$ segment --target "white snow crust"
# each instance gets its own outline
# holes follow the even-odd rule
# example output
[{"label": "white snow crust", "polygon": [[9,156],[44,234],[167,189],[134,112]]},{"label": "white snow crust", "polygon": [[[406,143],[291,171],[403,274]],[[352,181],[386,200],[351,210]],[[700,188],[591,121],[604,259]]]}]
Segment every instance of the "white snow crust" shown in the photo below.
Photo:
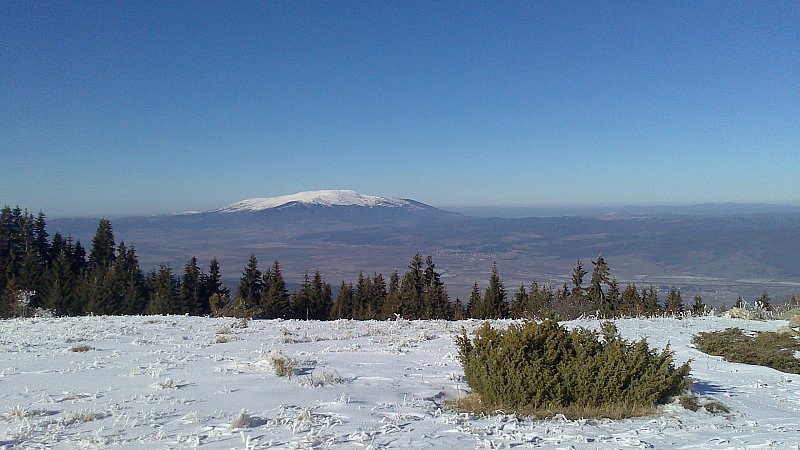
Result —
[{"label": "white snow crust", "polygon": [[217,212],[235,212],[258,211],[279,207],[291,203],[298,203],[306,205],[336,206],[383,207],[406,207],[412,205],[407,201],[402,199],[361,194],[351,190],[320,190],[302,192],[290,195],[266,198],[252,198],[233,203],[217,210]]},{"label": "white snow crust", "polygon": [[[753,321],[711,317],[683,319],[627,319],[615,321],[622,335],[631,340],[646,337],[652,346],[662,348],[669,343],[679,364],[691,358],[694,390],[702,401],[719,401],[731,410],[726,414],[712,414],[702,408],[694,413],[674,403],[660,407],[655,416],[624,420],[530,420],[507,415],[487,417],[449,412],[443,407],[442,400],[463,395],[467,389],[453,340],[462,327],[474,331],[482,322],[406,321],[250,321],[245,328],[237,319],[172,316],[13,319],[0,321],[0,448],[171,448],[245,449],[268,448],[440,448],[461,449],[484,448],[798,448],[800,444],[800,377],[762,367],[731,363],[698,352],[689,342],[695,333],[735,326],[748,330],[775,330],[783,321]],[[268,361],[276,352],[299,362],[293,378],[277,377]],[[599,327],[597,320],[566,321],[567,326]],[[506,327],[508,322],[498,321],[493,325]]]}]

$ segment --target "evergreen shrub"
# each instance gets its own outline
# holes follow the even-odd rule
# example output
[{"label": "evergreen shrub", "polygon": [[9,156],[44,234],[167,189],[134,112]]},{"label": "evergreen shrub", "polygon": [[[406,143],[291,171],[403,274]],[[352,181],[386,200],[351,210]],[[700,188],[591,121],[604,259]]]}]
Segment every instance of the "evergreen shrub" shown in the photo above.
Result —
[{"label": "evergreen shrub", "polygon": [[774,332],[759,332],[751,336],[744,334],[740,328],[729,328],[724,330],[711,332],[701,332],[691,340],[701,352],[722,357],[731,362],[766,366],[787,373],[800,374],[800,361],[795,355],[800,349],[800,341],[793,336]]},{"label": "evergreen shrub", "polygon": [[[552,319],[538,323],[527,321],[520,325],[512,324],[505,331],[492,328],[487,322],[471,339],[464,330],[457,340],[459,358],[464,368],[466,380],[474,395],[479,395],[480,412],[502,411],[541,417],[563,414],[569,417],[600,417],[619,418],[648,414],[656,404],[663,403],[688,388],[689,362],[675,368],[669,347],[660,351],[650,349],[646,341],[630,342],[620,337],[615,326],[609,322],[603,324],[601,332],[580,328],[569,331]],[[467,403],[476,405],[474,397]]]}]

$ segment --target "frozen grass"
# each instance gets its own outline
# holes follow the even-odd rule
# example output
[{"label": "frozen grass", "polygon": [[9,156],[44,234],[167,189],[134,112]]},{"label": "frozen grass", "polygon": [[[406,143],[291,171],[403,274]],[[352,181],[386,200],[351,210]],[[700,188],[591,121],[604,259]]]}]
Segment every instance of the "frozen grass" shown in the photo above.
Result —
[{"label": "frozen grass", "polygon": [[294,376],[299,365],[299,361],[288,357],[280,353],[276,353],[270,356],[270,363],[275,374],[281,377],[285,377],[290,378]]}]

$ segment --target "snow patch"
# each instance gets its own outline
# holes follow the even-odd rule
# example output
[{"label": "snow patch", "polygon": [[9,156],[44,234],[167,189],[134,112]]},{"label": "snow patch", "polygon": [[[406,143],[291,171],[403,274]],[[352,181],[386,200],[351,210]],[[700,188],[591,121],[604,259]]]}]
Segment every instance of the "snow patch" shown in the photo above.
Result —
[{"label": "snow patch", "polygon": [[296,194],[265,198],[253,198],[236,202],[214,211],[215,212],[245,212],[260,211],[275,208],[294,203],[306,205],[331,206],[385,207],[412,207],[413,205],[408,201],[398,198],[384,197],[361,194],[351,190],[320,190],[301,192]]}]

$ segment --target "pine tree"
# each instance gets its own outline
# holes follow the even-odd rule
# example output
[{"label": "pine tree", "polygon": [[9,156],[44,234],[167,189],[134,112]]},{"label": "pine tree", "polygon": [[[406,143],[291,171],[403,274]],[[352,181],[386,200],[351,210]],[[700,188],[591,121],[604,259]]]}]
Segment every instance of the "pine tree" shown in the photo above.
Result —
[{"label": "pine tree", "polygon": [[369,298],[371,287],[371,281],[368,277],[364,276],[363,272],[359,272],[358,279],[354,287],[352,302],[352,318],[358,320],[365,320],[373,318],[369,316],[369,303],[373,300]]},{"label": "pine tree", "polygon": [[422,269],[422,258],[418,252],[412,259],[409,265],[409,269],[404,275],[401,284],[401,315],[408,319],[418,319],[422,316],[424,308],[423,301],[424,283],[424,273]]},{"label": "pine tree", "polygon": [[683,312],[684,308],[681,295],[680,290],[673,286],[669,292],[667,300],[665,304],[665,312],[669,314],[678,314]]},{"label": "pine tree", "polygon": [[468,303],[467,308],[467,315],[471,318],[484,319],[488,317],[488,314],[484,306],[484,303],[479,290],[478,283],[474,282],[473,286]]},{"label": "pine tree", "polygon": [[498,274],[496,262],[493,266],[488,285],[484,294],[484,302],[486,306],[487,318],[498,319],[507,318],[509,314],[509,308],[507,300],[507,294],[504,286]]},{"label": "pine tree", "polygon": [[621,294],[617,280],[614,277],[608,284],[608,292],[606,298],[604,314],[608,317],[619,314],[619,308],[621,300]]},{"label": "pine tree", "polygon": [[610,308],[605,304],[606,296],[602,286],[609,284],[609,268],[602,255],[599,255],[596,261],[591,261],[594,266],[588,290],[588,296],[598,309],[605,313]]},{"label": "pine tree", "polygon": [[634,284],[628,284],[622,293],[621,299],[620,314],[630,316],[642,316],[645,312],[645,308],[637,288]]},{"label": "pine tree", "polygon": [[692,314],[696,316],[701,316],[705,314],[705,305],[700,295],[696,295],[693,300],[692,310]]},{"label": "pine tree", "polygon": [[115,245],[112,226],[107,219],[101,219],[92,242],[92,247],[89,258],[89,265],[92,267],[107,267],[114,261],[115,257],[114,251]]},{"label": "pine tree", "polygon": [[656,290],[653,286],[649,286],[649,288],[642,289],[642,298],[644,309],[645,315],[654,315],[658,313],[661,309],[658,301],[658,294]]},{"label": "pine tree", "polygon": [[264,290],[261,300],[261,308],[265,318],[269,319],[280,318],[285,318],[291,313],[290,308],[290,297],[285,284],[280,268],[278,260],[275,260],[272,268],[265,273],[263,278]]},{"label": "pine tree", "polygon": [[42,276],[49,267],[51,262],[51,256],[50,247],[48,239],[49,236],[46,230],[45,216],[43,212],[40,211],[34,222],[33,233],[33,250],[36,261],[36,268],[38,276]]},{"label": "pine tree", "polygon": [[760,308],[767,311],[772,311],[772,308],[770,304],[770,298],[765,290],[762,293],[756,301],[756,305]]},{"label": "pine tree", "polygon": [[44,279],[44,306],[55,314],[62,316],[69,315],[74,312],[74,291],[73,276],[71,270],[71,261],[68,260],[66,253],[62,251],[53,259],[50,267],[46,273]]},{"label": "pine tree", "polygon": [[529,296],[528,308],[530,316],[535,317],[544,318],[550,309],[554,298],[552,290],[549,285],[543,285],[539,286],[537,282],[533,282]]},{"label": "pine tree", "polygon": [[530,299],[529,295],[524,285],[525,284],[521,284],[519,289],[515,295],[512,301],[510,309],[511,318],[522,318],[526,316],[528,312],[528,307]]},{"label": "pine tree", "polygon": [[342,281],[339,291],[333,304],[330,313],[331,319],[348,319],[352,318],[352,311],[353,289],[352,284]]},{"label": "pine tree", "polygon": [[401,314],[402,308],[402,302],[400,282],[400,278],[398,273],[396,270],[391,273],[386,299],[382,307],[380,318],[385,319],[392,319]]},{"label": "pine tree", "polygon": [[242,312],[252,309],[260,303],[263,285],[262,282],[262,275],[258,268],[258,262],[255,255],[251,254],[248,263],[243,272],[238,289],[236,297],[236,308]]},{"label": "pine tree", "polygon": [[465,309],[463,303],[458,296],[453,304],[453,312],[452,317],[451,315],[452,320],[464,320],[466,317]]},{"label": "pine tree", "polygon": [[206,309],[203,291],[202,275],[197,263],[197,258],[192,256],[185,266],[180,291],[180,314],[202,315]]},{"label": "pine tree", "polygon": [[423,318],[432,319],[446,319],[450,311],[450,302],[446,289],[439,273],[435,271],[435,265],[430,255],[426,259],[426,268],[424,274],[423,303],[424,307],[423,312]]},{"label": "pine tree", "polygon": [[330,312],[332,305],[332,297],[331,286],[323,280],[319,270],[316,270],[312,280],[312,293],[309,308],[309,318],[313,320],[328,320],[330,316]]},{"label": "pine tree", "polygon": [[[50,246],[50,250],[49,260],[51,261],[55,259],[60,254],[64,252],[66,248],[66,242],[60,232],[56,232],[53,237],[52,242]],[[71,258],[71,255],[67,255],[67,256]]]},{"label": "pine tree", "polygon": [[302,285],[291,294],[291,301],[292,317],[298,319],[302,319],[306,320],[311,319],[311,306],[313,299],[313,289],[311,280],[308,273],[306,271]]},{"label": "pine tree", "polygon": [[[81,240],[77,240],[72,251],[71,250],[72,258],[72,268],[73,274],[77,276],[81,276],[85,273],[88,268],[88,263],[86,259],[86,252],[80,241]],[[68,244],[71,242],[71,238],[68,238],[67,242]]]},{"label": "pine tree", "polygon": [[369,308],[367,314],[370,319],[380,319],[383,310],[383,306],[387,299],[388,293],[386,283],[382,274],[375,272],[370,285],[370,291],[368,296],[371,300],[369,304]]},{"label": "pine tree", "polygon": [[161,264],[156,275],[154,289],[147,307],[147,314],[160,315],[175,313],[177,300],[179,293],[178,284],[171,268],[167,265]]},{"label": "pine tree", "polygon": [[588,272],[583,268],[582,260],[577,260],[576,266],[573,270],[572,278],[573,286],[571,293],[573,298],[578,299],[583,297],[584,289],[582,286],[583,278]]},{"label": "pine tree", "polygon": [[124,243],[121,243],[118,250],[118,255],[114,264],[115,270],[116,284],[121,285],[122,291],[122,297],[121,314],[136,315],[144,314],[147,304],[147,291],[146,293],[144,274],[140,268],[138,258],[134,246],[125,249]]},{"label": "pine tree", "polygon": [[202,287],[201,291],[202,295],[201,300],[202,311],[199,315],[209,315],[212,311],[211,298],[216,296],[217,307],[221,301],[226,300],[225,306],[227,306],[227,299],[229,299],[229,289],[222,287],[220,264],[215,256],[210,262],[208,275],[203,274],[201,278],[201,283]]}]

